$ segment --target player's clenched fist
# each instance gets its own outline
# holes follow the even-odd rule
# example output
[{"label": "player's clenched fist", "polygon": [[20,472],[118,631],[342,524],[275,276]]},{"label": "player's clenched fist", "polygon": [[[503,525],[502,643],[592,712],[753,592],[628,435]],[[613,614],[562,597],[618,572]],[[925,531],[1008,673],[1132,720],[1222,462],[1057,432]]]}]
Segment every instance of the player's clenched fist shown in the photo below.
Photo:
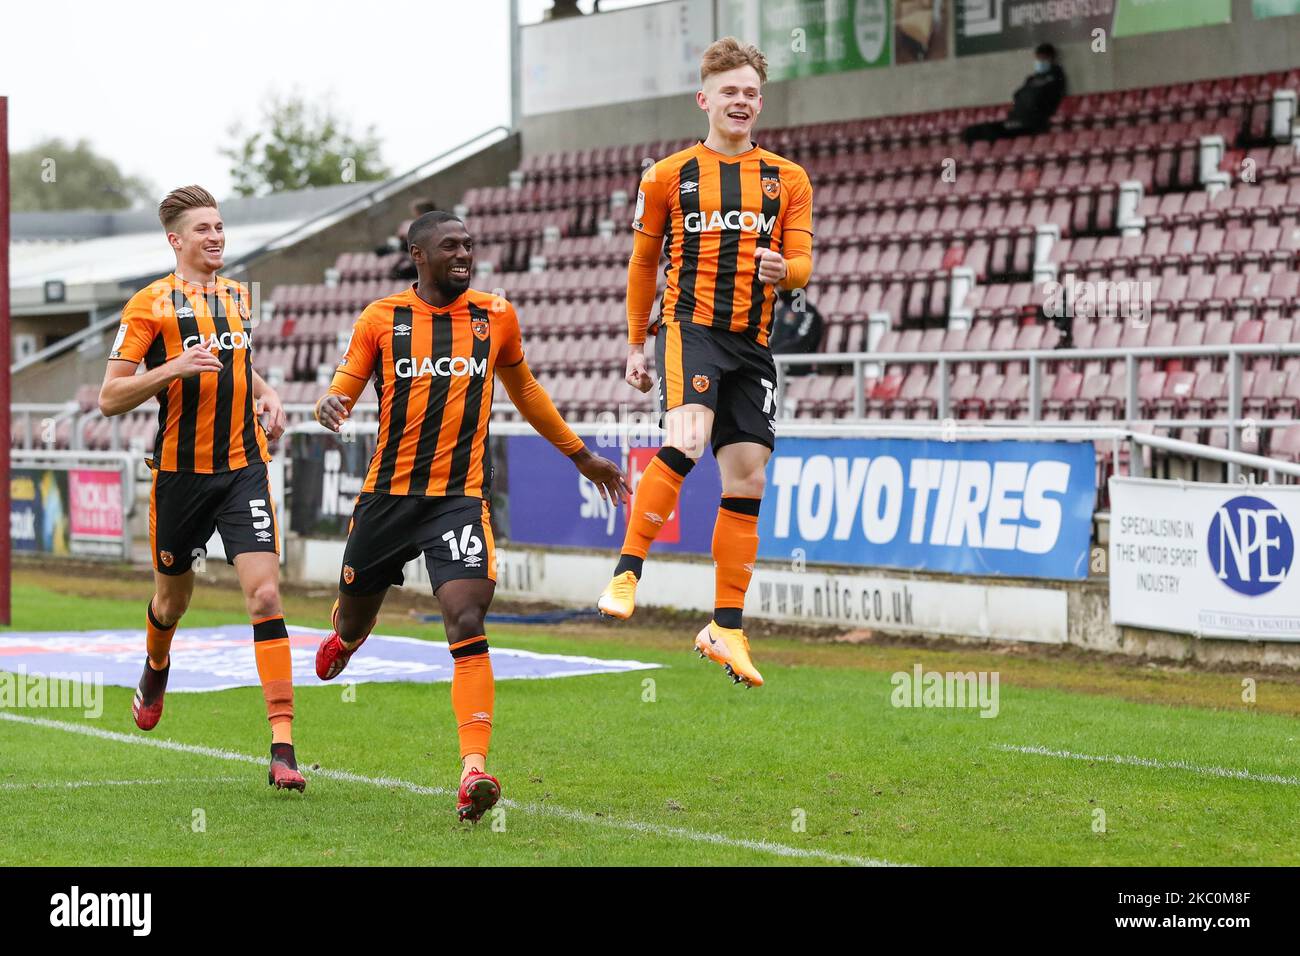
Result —
[{"label": "player's clenched fist", "polygon": [[274,441],[279,439],[284,433],[287,423],[287,418],[281,402],[277,394],[272,390],[268,389],[255,403],[255,415],[262,421],[264,430],[270,440]]},{"label": "player's clenched fist", "polygon": [[198,374],[209,372],[220,372],[223,366],[221,361],[207,346],[200,344],[195,344],[174,359],[170,363],[178,378],[188,378]]},{"label": "player's clenched fist", "polygon": [[648,371],[642,346],[636,345],[630,347],[627,363],[625,379],[628,383],[642,392],[648,392],[652,386],[652,380]]},{"label": "player's clenched fist", "polygon": [[764,284],[774,284],[784,279],[787,274],[787,267],[786,260],[777,252],[770,249],[760,248],[755,253],[755,257],[757,272],[760,279]]},{"label": "player's clenched fist", "polygon": [[343,424],[349,417],[349,409],[343,397],[335,394],[327,394],[317,404],[315,412],[317,421],[325,427],[335,432],[339,432]]}]

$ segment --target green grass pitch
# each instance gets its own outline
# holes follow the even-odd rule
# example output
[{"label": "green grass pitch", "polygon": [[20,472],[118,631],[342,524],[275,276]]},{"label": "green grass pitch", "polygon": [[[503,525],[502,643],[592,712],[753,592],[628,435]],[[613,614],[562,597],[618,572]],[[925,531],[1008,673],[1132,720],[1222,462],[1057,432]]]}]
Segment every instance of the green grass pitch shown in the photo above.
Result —
[{"label": "green grass pitch", "polygon": [[[162,723],[149,735],[133,728],[127,688],[107,688],[104,715],[95,721],[69,710],[0,709],[0,740],[0,865],[220,865],[315,864],[482,865],[1207,864],[1297,865],[1300,849],[1293,837],[1300,819],[1300,688],[1293,679],[1260,677],[1256,704],[1240,702],[1241,674],[1205,674],[1030,652],[1007,654],[984,648],[838,644],[771,637],[754,640],[754,655],[769,684],[745,691],[690,652],[691,626],[583,626],[489,628],[494,646],[647,660],[666,665],[657,671],[499,683],[490,767],[504,784],[504,811],[475,827],[455,822],[456,745],[447,685],[361,684],[350,702],[340,688],[298,688],[295,736],[301,766],[319,765],[304,795],[270,790],[264,773],[269,734],[257,688],[169,696]],[[149,580],[98,582],[21,572],[15,588],[15,630],[138,626]],[[928,670],[999,670],[1000,713],[990,720],[971,710],[894,708],[890,675],[918,663]],[[200,588],[185,624],[240,622],[240,599],[228,586]],[[325,627],[329,598],[286,597],[290,622]],[[393,610],[377,630],[441,641],[441,631]],[[138,745],[118,735],[177,746]]]}]

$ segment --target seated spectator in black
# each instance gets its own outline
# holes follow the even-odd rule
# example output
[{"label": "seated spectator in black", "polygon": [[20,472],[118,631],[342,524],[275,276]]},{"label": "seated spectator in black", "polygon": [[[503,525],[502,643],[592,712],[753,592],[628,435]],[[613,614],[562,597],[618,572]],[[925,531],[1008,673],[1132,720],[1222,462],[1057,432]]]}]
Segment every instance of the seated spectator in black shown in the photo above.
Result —
[{"label": "seated spectator in black", "polygon": [[376,254],[382,256],[398,251],[405,251],[407,247],[406,236],[406,230],[410,222],[426,213],[437,210],[436,203],[430,200],[413,200],[409,206],[410,217],[400,225],[396,234],[387,238],[383,244],[375,249]]},{"label": "seated spectator in black", "polygon": [[[803,289],[779,291],[773,307],[773,315],[769,344],[775,354],[807,354],[819,351],[823,333],[823,320],[819,312],[807,299]],[[788,375],[801,375],[813,373],[817,369],[811,365],[793,365],[785,367]]]},{"label": "seated spectator in black", "polygon": [[[432,200],[414,200],[410,205],[411,218],[401,224],[394,240],[390,240],[390,247],[386,252],[401,250],[403,255],[390,271],[390,278],[412,281],[418,278],[416,267],[409,254],[407,239],[407,231],[411,222],[428,212],[436,211],[437,205]],[[381,255],[386,253],[381,251]]]},{"label": "seated spectator in black", "polygon": [[390,271],[390,278],[397,280],[412,281],[418,278],[418,273],[415,265],[409,254],[405,253],[402,258],[393,267]]},{"label": "seated spectator in black", "polygon": [[980,140],[991,141],[1046,132],[1050,127],[1050,121],[1066,93],[1066,77],[1057,60],[1057,51],[1051,43],[1043,43],[1036,48],[1035,70],[1013,94],[1013,105],[1005,120],[971,125],[964,130],[963,139],[967,145]]},{"label": "seated spectator in black", "polygon": [[[578,5],[577,0],[554,0],[551,8],[545,12],[544,19],[553,20],[582,16],[582,12]],[[599,0],[597,0],[596,7],[592,12],[599,13]]]}]

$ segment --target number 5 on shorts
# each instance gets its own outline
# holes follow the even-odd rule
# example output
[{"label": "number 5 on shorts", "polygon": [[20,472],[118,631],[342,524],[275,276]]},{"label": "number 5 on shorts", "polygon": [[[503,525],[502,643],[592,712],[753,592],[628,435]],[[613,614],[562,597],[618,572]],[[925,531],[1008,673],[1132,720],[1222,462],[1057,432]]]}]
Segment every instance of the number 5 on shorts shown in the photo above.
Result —
[{"label": "number 5 on shorts", "polygon": [[249,501],[250,511],[254,520],[252,526],[254,530],[260,530],[270,527],[272,519],[269,513],[265,508],[266,504],[266,499],[253,499]]}]

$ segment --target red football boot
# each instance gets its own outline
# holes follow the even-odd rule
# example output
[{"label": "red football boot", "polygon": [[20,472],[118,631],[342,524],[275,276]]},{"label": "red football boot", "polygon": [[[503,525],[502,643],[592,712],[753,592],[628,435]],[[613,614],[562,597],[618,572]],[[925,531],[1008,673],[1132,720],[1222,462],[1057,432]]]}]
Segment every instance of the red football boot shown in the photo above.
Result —
[{"label": "red football boot", "polygon": [[460,820],[476,823],[497,803],[501,795],[501,788],[498,780],[493,776],[483,771],[473,771],[461,783],[458,794],[457,814]]},{"label": "red football boot", "polygon": [[159,723],[163,710],[165,693],[170,667],[170,656],[165,667],[156,671],[147,660],[132,702],[132,715],[138,728],[145,731],[151,730]]},{"label": "red football boot", "polygon": [[293,745],[289,744],[272,744],[271,751],[272,756],[268,772],[268,784],[274,786],[277,790],[290,789],[304,792],[306,787],[306,780],[297,768]]},{"label": "red football boot", "polygon": [[[353,648],[348,650],[335,629],[318,647],[315,662],[316,673],[321,681],[328,681],[333,679],[345,669],[351,657],[364,643],[368,634]],[[337,628],[337,618],[338,604],[337,599],[331,613],[332,624]]]}]

